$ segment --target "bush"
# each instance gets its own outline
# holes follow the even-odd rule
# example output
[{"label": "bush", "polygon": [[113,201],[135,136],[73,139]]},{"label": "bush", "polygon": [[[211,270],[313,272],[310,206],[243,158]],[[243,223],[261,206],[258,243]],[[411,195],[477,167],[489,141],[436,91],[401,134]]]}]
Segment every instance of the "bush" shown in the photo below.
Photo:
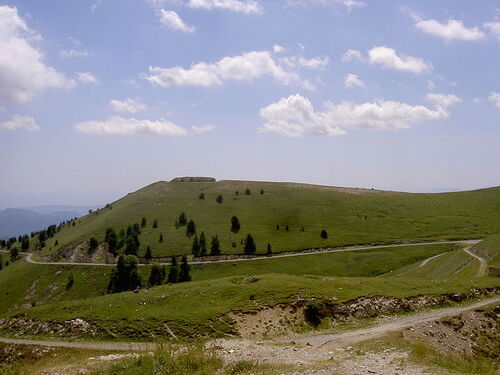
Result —
[{"label": "bush", "polygon": [[319,305],[314,303],[310,303],[305,307],[304,311],[304,315],[305,321],[312,325],[312,326],[317,327],[321,322],[321,320],[323,316],[320,311],[320,307]]},{"label": "bush", "polygon": [[224,203],[223,202],[223,197],[220,193],[216,198],[216,202],[220,204]]},{"label": "bush", "polygon": [[328,235],[326,230],[324,229],[323,229],[320,234],[321,238],[326,239],[328,238]]},{"label": "bush", "polygon": [[68,290],[72,288],[74,284],[74,276],[72,272],[70,272],[68,276],[66,286],[66,290]]}]

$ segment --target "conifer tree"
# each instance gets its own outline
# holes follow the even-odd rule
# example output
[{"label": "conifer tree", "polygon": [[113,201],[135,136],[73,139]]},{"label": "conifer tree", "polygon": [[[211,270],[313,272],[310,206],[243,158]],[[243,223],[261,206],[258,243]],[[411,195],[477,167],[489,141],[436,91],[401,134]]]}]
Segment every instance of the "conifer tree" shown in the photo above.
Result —
[{"label": "conifer tree", "polygon": [[326,230],[324,229],[323,229],[320,234],[321,238],[326,239],[328,238],[328,235]]},{"label": "conifer tree", "polygon": [[150,246],[147,246],[145,253],[145,258],[148,263],[152,260],[152,252]]},{"label": "conifer tree", "polygon": [[2,270],[3,266],[3,258],[1,253],[0,255],[0,270]]},{"label": "conifer tree", "polygon": [[88,249],[88,254],[91,255],[92,255],[97,248],[99,244],[96,238],[94,237],[92,237],[89,242]]},{"label": "conifer tree", "polygon": [[178,222],[179,226],[185,226],[187,223],[187,217],[185,213],[183,212],[179,215]]},{"label": "conifer tree", "polygon": [[220,204],[224,203],[223,202],[223,197],[220,193],[216,198],[216,202]]},{"label": "conifer tree", "polygon": [[163,267],[158,263],[153,263],[152,266],[150,275],[148,281],[148,286],[151,286],[150,287],[163,284],[164,280],[164,274]]},{"label": "conifer tree", "polygon": [[249,255],[251,254],[255,254],[256,250],[256,246],[253,237],[250,235],[252,234],[248,234],[245,242],[244,253]]},{"label": "conifer tree", "polygon": [[205,236],[203,231],[202,230],[199,241],[200,252],[200,256],[205,256],[206,254],[207,249],[206,246],[206,241]]},{"label": "conifer tree", "polygon": [[204,200],[205,198],[205,194],[203,191],[201,194],[200,192],[199,198],[200,200]]},{"label": "conifer tree", "polygon": [[156,229],[158,226],[158,220],[156,219],[154,219],[152,226],[152,227]]},{"label": "conifer tree", "polygon": [[180,270],[179,275],[179,282],[186,282],[191,280],[190,272],[190,268],[189,265],[185,256],[183,256],[181,260]]},{"label": "conifer tree", "polygon": [[211,244],[211,251],[210,255],[219,255],[220,253],[220,246],[218,238],[218,236],[216,235],[212,237]]},{"label": "conifer tree", "polygon": [[196,233],[196,228],[195,224],[193,220],[189,220],[186,226],[186,236],[189,237],[190,237]]},{"label": "conifer tree", "polygon": [[246,188],[245,191],[245,195],[250,195],[251,193],[249,188]]},{"label": "conifer tree", "polygon": [[231,219],[231,232],[235,233],[239,232],[240,228],[240,224],[239,219],[235,216],[234,215]]},{"label": "conifer tree", "polygon": [[146,227],[147,221],[146,223],[146,219],[144,216],[141,221],[141,226],[142,228]]},{"label": "conifer tree", "polygon": [[196,257],[200,255],[200,247],[197,235],[195,235],[194,238],[192,246],[192,254]]},{"label": "conifer tree", "polygon": [[175,256],[172,256],[171,258],[171,262],[168,277],[168,283],[177,283],[178,281],[178,269],[177,260]]},{"label": "conifer tree", "polygon": [[270,243],[268,243],[267,246],[267,253],[265,254],[270,255],[272,254],[272,248]]},{"label": "conifer tree", "polygon": [[163,240],[163,235],[164,234],[160,233],[159,238],[159,243],[162,243],[164,239]]}]

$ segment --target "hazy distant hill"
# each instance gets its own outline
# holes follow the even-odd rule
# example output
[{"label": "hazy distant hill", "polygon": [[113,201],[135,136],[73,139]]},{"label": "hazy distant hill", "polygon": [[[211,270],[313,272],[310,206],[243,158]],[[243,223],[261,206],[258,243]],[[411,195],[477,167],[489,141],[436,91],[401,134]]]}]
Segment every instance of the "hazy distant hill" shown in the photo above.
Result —
[{"label": "hazy distant hill", "polygon": [[52,224],[58,224],[63,221],[68,220],[72,218],[79,217],[88,212],[89,207],[79,206],[74,206],[49,205],[45,206],[41,206],[22,208],[9,208],[0,211],[0,238],[6,238],[32,232],[33,231],[43,229]]}]

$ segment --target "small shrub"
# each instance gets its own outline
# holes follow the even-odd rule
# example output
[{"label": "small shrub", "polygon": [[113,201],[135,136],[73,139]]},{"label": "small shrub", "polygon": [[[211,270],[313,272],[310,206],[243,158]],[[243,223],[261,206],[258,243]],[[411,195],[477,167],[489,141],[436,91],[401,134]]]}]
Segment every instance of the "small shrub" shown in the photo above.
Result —
[{"label": "small shrub", "polygon": [[324,229],[323,229],[320,234],[321,238],[323,239],[327,239],[328,237],[327,231]]},{"label": "small shrub", "polygon": [[312,303],[310,303],[305,307],[304,312],[304,320],[313,326],[316,327],[321,323],[322,315],[320,312],[320,308],[318,304]]}]

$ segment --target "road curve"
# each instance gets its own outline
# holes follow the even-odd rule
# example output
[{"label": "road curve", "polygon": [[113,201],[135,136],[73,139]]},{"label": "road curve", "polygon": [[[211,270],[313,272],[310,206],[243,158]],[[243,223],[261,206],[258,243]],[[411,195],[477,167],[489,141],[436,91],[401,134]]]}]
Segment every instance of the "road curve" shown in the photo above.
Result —
[{"label": "road curve", "polygon": [[[252,258],[247,258],[227,259],[208,261],[194,261],[188,263],[198,265],[202,264],[225,263],[248,261],[265,260],[301,256],[316,255],[316,254],[341,252],[360,251],[377,249],[399,247],[403,247],[420,246],[438,244],[453,244],[464,243],[472,245],[481,241],[479,240],[457,240],[453,241],[437,241],[401,244],[362,246],[352,246],[326,249],[322,250],[306,251],[269,256],[259,256]],[[97,266],[112,267],[116,264],[92,263],[64,262],[48,262],[36,261],[32,259],[32,253],[19,253],[26,256],[25,260],[30,263],[42,265],[64,265],[87,266]],[[138,264],[138,266],[147,266],[147,264]],[[170,263],[161,263],[168,266]]]},{"label": "road curve", "polygon": [[[444,308],[415,314],[408,316],[396,317],[388,322],[373,327],[354,330],[338,334],[319,334],[315,333],[302,336],[298,338],[290,338],[277,340],[267,344],[273,345],[277,343],[284,344],[308,344],[317,349],[327,350],[357,343],[362,341],[380,336],[390,331],[397,331],[411,326],[417,324],[440,319],[446,316],[453,316],[468,311],[489,305],[500,303],[500,295],[465,306]],[[41,340],[34,340],[3,338],[0,337],[0,342],[9,344],[28,345],[39,345],[53,347],[60,347],[99,350],[120,351],[150,351],[155,349],[155,344],[151,342],[146,343],[142,342],[98,342],[79,341],[75,342],[63,341]],[[218,339],[212,341],[218,345],[231,342],[231,339]],[[238,341],[245,341],[253,344],[254,340],[244,340],[238,339]]]},{"label": "road curve", "polygon": [[477,273],[476,276],[482,276],[486,275],[487,269],[487,263],[485,259],[477,255],[471,251],[470,250],[471,246],[464,248],[463,249],[464,252],[478,260],[480,264],[479,263],[479,268]]},{"label": "road curve", "polygon": [[[360,329],[336,334],[314,334],[292,339],[297,344],[310,345],[317,348],[326,350],[343,347],[355,344],[359,342],[378,337],[388,332],[401,330],[417,324],[441,319],[447,316],[455,316],[465,312],[489,305],[500,303],[500,296],[487,299],[465,306],[444,308],[415,314],[408,316],[399,317],[392,319],[388,322],[373,327]],[[287,342],[290,342],[290,337]]]}]

